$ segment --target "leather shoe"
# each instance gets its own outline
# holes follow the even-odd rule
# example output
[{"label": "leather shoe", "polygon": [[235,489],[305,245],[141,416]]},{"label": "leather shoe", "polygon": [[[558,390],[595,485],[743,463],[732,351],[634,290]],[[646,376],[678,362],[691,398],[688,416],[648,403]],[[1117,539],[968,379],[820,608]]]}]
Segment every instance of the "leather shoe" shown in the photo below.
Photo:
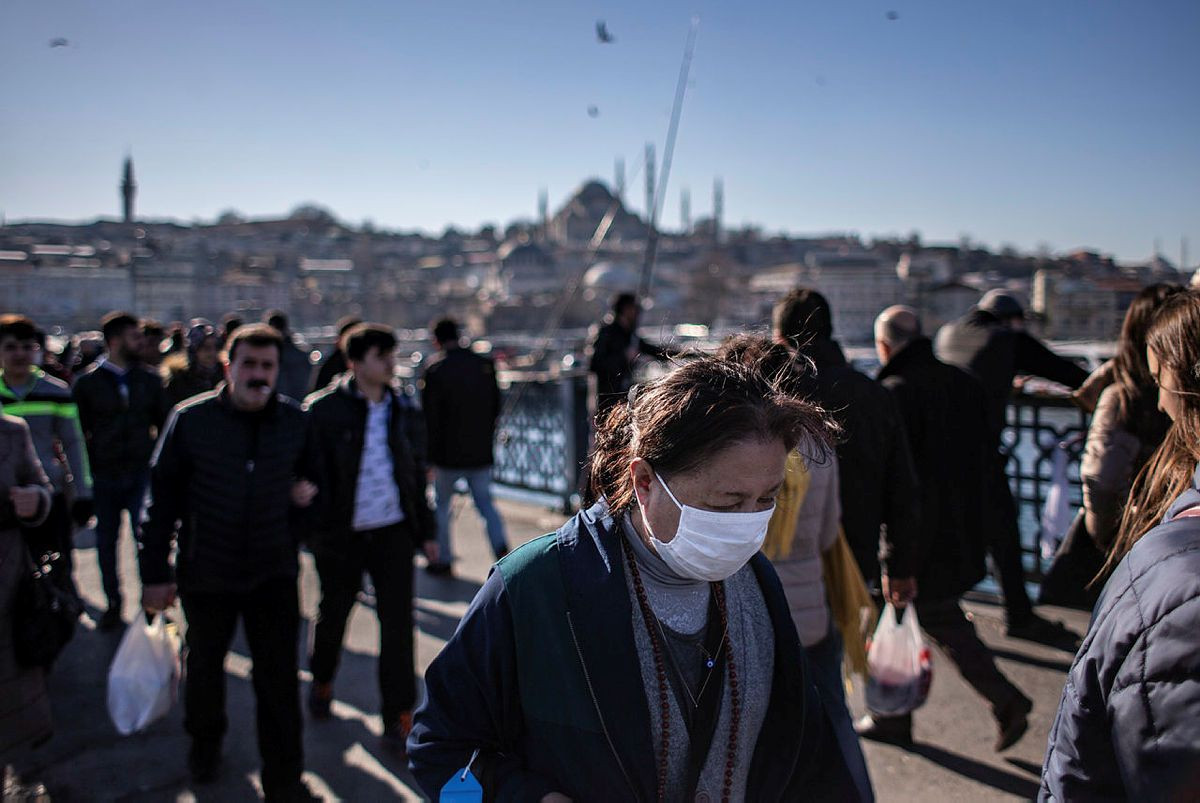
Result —
[{"label": "leather shoe", "polygon": [[307,703],[311,717],[315,720],[328,720],[331,716],[331,705],[333,698],[333,690],[332,683],[321,683],[315,681],[311,683]]},{"label": "leather shoe", "polygon": [[996,752],[1003,751],[1014,745],[1024,735],[1028,728],[1028,720],[1027,716],[1032,709],[1032,702],[1022,694],[1009,701],[996,715],[998,728],[998,733],[994,748]]},{"label": "leather shoe", "polygon": [[108,608],[101,616],[97,624],[97,629],[102,632],[112,632],[122,627],[123,623],[120,606]]},{"label": "leather shoe", "polygon": [[193,783],[200,785],[210,784],[217,781],[221,759],[221,748],[219,742],[204,742],[194,740],[189,751],[188,765]]},{"label": "leather shoe", "polygon": [[1030,641],[1074,652],[1080,646],[1080,638],[1076,633],[1070,630],[1060,621],[1051,621],[1036,614],[1031,615],[1016,622],[1010,621],[1007,626],[1006,631],[1008,637]]},{"label": "leather shoe", "polygon": [[911,714],[896,716],[881,716],[868,714],[854,723],[854,729],[861,738],[901,745],[911,745],[913,740],[911,731],[912,723]]}]

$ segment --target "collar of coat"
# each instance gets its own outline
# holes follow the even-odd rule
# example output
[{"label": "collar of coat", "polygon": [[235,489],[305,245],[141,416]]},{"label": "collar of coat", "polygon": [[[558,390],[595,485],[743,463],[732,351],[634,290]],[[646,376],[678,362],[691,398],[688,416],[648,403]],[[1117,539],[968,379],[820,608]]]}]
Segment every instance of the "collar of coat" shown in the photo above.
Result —
[{"label": "collar of coat", "polygon": [[912,341],[893,354],[888,363],[881,368],[877,376],[877,380],[882,380],[888,377],[902,373],[905,369],[914,365],[936,361],[933,351],[932,342],[928,337],[921,336]]}]

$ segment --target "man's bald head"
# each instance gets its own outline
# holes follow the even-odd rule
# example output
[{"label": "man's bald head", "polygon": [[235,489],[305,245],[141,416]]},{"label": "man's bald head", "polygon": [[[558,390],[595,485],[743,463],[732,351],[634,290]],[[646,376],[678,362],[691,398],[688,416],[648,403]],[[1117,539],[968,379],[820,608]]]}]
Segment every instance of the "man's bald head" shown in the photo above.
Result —
[{"label": "man's bald head", "polygon": [[895,305],[884,310],[875,321],[875,332],[876,348],[882,362],[886,364],[894,354],[922,335],[919,315],[913,308],[902,305]]}]

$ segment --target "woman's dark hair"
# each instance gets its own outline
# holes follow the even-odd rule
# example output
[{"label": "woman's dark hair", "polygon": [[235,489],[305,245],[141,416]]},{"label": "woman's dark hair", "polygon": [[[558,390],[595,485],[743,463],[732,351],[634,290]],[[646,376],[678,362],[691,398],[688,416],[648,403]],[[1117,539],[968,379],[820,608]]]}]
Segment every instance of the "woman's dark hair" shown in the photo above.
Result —
[{"label": "woman's dark hair", "polygon": [[643,458],[665,477],[692,470],[733,444],[754,440],[781,441],[789,452],[803,440],[828,448],[832,423],[820,408],[793,395],[765,366],[765,361],[738,352],[729,356],[704,356],[683,363],[664,376],[636,389],[628,403],[615,405],[599,425],[590,464],[589,502],[604,496],[613,515],[623,514],[636,503],[629,467],[633,458]]},{"label": "woman's dark hair", "polygon": [[1141,537],[1161,522],[1171,504],[1186,490],[1192,486],[1194,473],[1200,460],[1200,291],[1186,290],[1174,294],[1161,305],[1146,333],[1146,348],[1153,351],[1159,363],[1160,378],[1169,375],[1174,379],[1176,390],[1159,392],[1173,392],[1181,402],[1181,412],[1171,424],[1162,443],[1136,477],[1121,522],[1117,536],[1098,579],[1108,576]]},{"label": "woman's dark hair", "polygon": [[1156,313],[1166,300],[1183,291],[1181,286],[1169,283],[1158,283],[1145,287],[1132,301],[1125,315],[1115,356],[1112,363],[1114,392],[1117,396],[1119,417],[1126,429],[1148,443],[1160,443],[1171,421],[1157,409],[1158,393],[1154,378],[1150,373],[1146,355],[1146,335]]},{"label": "woman's dark hair", "polygon": [[380,324],[360,323],[350,328],[342,337],[340,343],[340,349],[350,361],[362,361],[372,348],[377,348],[380,354],[394,349],[398,343],[392,328]]}]

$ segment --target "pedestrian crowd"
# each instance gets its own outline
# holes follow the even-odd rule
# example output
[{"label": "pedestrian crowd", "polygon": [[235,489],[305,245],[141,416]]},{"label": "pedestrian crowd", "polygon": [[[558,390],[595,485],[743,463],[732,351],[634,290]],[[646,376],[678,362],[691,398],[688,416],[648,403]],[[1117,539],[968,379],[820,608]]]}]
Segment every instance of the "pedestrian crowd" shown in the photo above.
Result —
[{"label": "pedestrian crowd", "polygon": [[[93,617],[102,632],[126,626],[125,594],[117,566],[124,515],[137,541],[141,617],[167,616],[178,600],[187,626],[183,708],[191,779],[201,785],[219,778],[226,731],[225,660],[240,622],[250,654],[263,793],[269,801],[317,800],[303,780],[303,708],[317,722],[336,715],[336,677],[351,609],[366,590],[379,622],[378,686],[383,743],[434,800],[470,771],[489,800],[874,800],[860,738],[911,745],[913,711],[872,710],[854,722],[846,705],[844,674],[870,674],[871,613],[912,617],[988,707],[999,752],[1025,736],[1033,702],[999,667],[961,602],[992,568],[1002,592],[1007,635],[1076,651],[1044,757],[1039,800],[1188,799],[1200,786],[1200,293],[1165,284],[1148,287],[1131,303],[1113,359],[1091,374],[1026,332],[1024,308],[1012,293],[990,290],[966,316],[930,333],[911,307],[888,307],[874,322],[879,374],[870,378],[846,360],[829,302],[815,289],[794,289],[775,305],[769,335],[737,335],[708,355],[640,339],[638,298],[622,293],[589,345],[594,428],[580,511],[558,530],[512,550],[491,491],[493,448],[503,404],[494,362],[471,347],[454,319],[430,325],[433,354],[410,389],[396,382],[396,333],[352,316],[338,322],[338,346],[318,366],[278,310],[248,325],[236,315],[166,327],[118,311],[56,352],[38,324],[17,313],[0,316],[0,757],[36,747],[53,732],[45,679],[81,611],[72,578],[74,532],[92,525],[106,606]],[[1093,611],[1084,638],[1036,613],[1029,594],[1004,432],[1014,383],[1029,375],[1065,385],[1092,418],[1082,455],[1083,504],[1048,569],[1039,600]],[[497,563],[419,688],[413,634],[414,558],[436,579],[453,578],[452,515],[458,494],[470,495]],[[312,680],[301,695],[299,549],[311,551],[322,594],[305,656]],[[656,378],[638,382],[642,358],[665,363]]]}]

